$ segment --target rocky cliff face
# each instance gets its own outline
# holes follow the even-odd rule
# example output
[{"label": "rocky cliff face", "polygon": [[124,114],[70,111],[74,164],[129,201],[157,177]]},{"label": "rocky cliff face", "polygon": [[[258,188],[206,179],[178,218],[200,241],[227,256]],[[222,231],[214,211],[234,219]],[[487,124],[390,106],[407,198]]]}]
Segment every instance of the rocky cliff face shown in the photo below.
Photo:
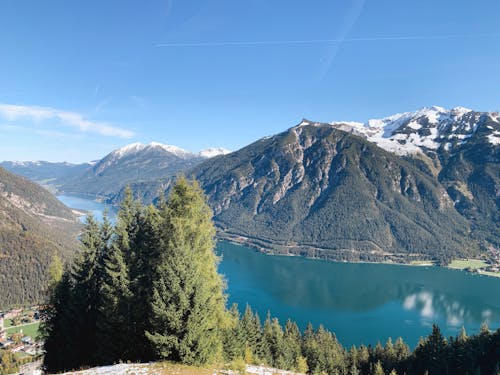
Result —
[{"label": "rocky cliff face", "polygon": [[360,137],[349,134],[328,124],[303,124],[275,136],[261,140],[227,156],[203,163],[193,169],[191,175],[199,180],[206,192],[218,223],[228,233],[259,239],[283,251],[311,247],[323,248],[330,257],[343,259],[381,257],[389,253],[412,254],[459,254],[475,250],[465,245],[465,239],[470,233],[469,223],[456,210],[444,186],[435,178],[408,161],[382,149]]}]

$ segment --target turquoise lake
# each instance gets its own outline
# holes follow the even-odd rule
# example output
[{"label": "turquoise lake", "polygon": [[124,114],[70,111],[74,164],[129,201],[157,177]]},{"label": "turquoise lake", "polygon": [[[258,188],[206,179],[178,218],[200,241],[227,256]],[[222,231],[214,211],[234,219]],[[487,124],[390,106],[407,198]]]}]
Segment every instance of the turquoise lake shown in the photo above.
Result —
[{"label": "turquoise lake", "polygon": [[[289,318],[296,321],[302,329],[310,322],[317,326],[321,324],[335,333],[343,345],[347,347],[351,345],[384,343],[388,337],[396,338],[400,336],[412,347],[417,344],[419,337],[429,334],[433,323],[437,323],[447,336],[455,335],[463,325],[469,334],[477,332],[484,321],[493,329],[500,328],[500,278],[469,274],[465,272],[436,267],[422,267],[381,264],[349,263],[337,263],[294,257],[271,256],[260,253],[244,246],[219,241],[216,252],[223,258],[218,268],[227,281],[228,304],[237,303],[242,312],[247,303],[264,319],[268,310],[283,323]],[[102,217],[103,204],[83,198],[60,196],[59,199],[72,208],[91,210],[97,218]],[[110,210],[111,216],[117,211]]]}]

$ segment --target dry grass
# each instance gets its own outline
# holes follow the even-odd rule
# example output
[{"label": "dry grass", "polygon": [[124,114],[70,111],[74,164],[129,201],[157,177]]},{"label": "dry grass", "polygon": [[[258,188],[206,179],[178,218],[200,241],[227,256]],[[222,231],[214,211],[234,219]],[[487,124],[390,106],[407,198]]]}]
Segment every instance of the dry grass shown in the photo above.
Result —
[{"label": "dry grass", "polygon": [[159,362],[152,365],[149,369],[149,374],[153,375],[207,375],[218,374],[222,365],[220,368],[214,367],[207,367],[209,368],[191,366],[168,362]]}]

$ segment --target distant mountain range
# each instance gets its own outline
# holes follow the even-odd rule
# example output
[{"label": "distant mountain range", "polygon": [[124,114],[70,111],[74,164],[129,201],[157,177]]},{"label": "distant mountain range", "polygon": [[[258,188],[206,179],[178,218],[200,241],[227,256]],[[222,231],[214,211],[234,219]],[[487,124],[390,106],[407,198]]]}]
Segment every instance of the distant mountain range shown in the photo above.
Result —
[{"label": "distant mountain range", "polygon": [[439,107],[430,107],[364,123],[346,122],[320,123],[306,120],[282,133],[262,139],[233,153],[216,152],[203,155],[223,154],[209,159],[173,147],[156,144],[144,145],[131,145],[113,152],[83,172],[75,170],[75,180],[64,176],[57,188],[61,192],[103,197],[111,202],[119,203],[125,184],[130,184],[136,195],[147,201],[154,201],[160,191],[168,191],[176,174],[181,172],[200,181],[214,210],[220,236],[240,240],[280,253],[292,253],[333,259],[366,260],[429,258],[445,261],[451,257],[470,255],[489,246],[500,247],[500,118],[498,113],[478,112],[461,107],[449,110]]},{"label": "distant mountain range", "polygon": [[7,172],[4,168],[0,168],[0,309],[7,306],[24,305],[43,301],[47,278],[47,269],[55,253],[64,259],[70,259],[78,248],[76,237],[78,232],[81,227],[74,213],[60,202],[50,193],[38,185],[22,177]]},{"label": "distant mountain range", "polygon": [[149,144],[134,143],[113,151],[100,160],[85,164],[53,163],[42,161],[31,162],[5,161],[0,163],[0,165],[12,172],[26,177],[43,185],[56,192],[109,199],[119,193],[122,188],[128,184],[147,181],[153,181],[159,178],[176,176],[178,173],[189,169],[208,158],[229,153],[229,150],[222,148],[211,148],[203,150],[196,154],[175,146],[153,142]]}]

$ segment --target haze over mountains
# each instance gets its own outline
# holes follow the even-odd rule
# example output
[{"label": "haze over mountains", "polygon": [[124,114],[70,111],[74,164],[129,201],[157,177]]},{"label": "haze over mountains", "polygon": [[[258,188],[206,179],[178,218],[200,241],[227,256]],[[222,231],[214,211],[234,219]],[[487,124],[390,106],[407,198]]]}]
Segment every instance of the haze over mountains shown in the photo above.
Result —
[{"label": "haze over mountains", "polygon": [[[73,170],[51,181],[59,192],[97,197],[116,203],[120,201],[125,185],[130,184],[135,194],[146,202],[153,201],[161,191],[168,191],[173,179],[180,172],[198,179],[206,192],[222,237],[246,237],[246,241],[278,252],[320,256],[331,259],[402,259],[424,257],[445,261],[451,257],[466,255],[491,246],[500,247],[500,169],[500,119],[498,113],[478,112],[461,107],[449,110],[435,106],[362,123],[350,122],[319,123],[307,120],[275,136],[264,138],[228,155],[222,150],[193,154],[173,146],[133,144],[112,152],[104,158],[82,170],[72,166]],[[36,166],[30,164],[29,177],[38,180],[47,179],[46,171],[36,176]],[[28,168],[24,171],[17,165],[17,172],[27,176]],[[14,165],[3,164],[13,171]]]}]

